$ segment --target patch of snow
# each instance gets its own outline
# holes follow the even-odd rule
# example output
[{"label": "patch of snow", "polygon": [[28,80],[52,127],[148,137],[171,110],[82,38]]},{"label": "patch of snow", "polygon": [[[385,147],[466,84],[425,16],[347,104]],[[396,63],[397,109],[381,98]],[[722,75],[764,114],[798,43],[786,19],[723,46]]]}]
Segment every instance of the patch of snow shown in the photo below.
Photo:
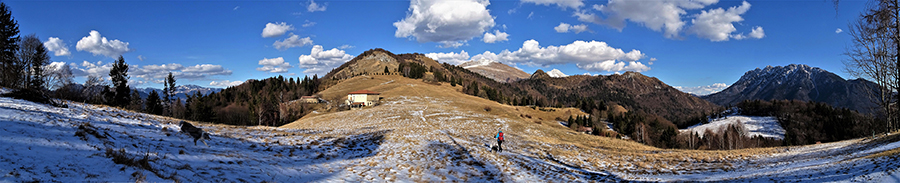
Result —
[{"label": "patch of snow", "polygon": [[495,63],[496,61],[485,59],[481,58],[483,59],[475,60],[473,60],[466,63],[460,64],[461,65],[465,64],[467,66],[463,66],[463,68],[467,68],[465,69],[477,67],[486,66],[490,65],[491,63]]},{"label": "patch of snow", "polygon": [[684,132],[698,133],[702,137],[707,129],[711,130],[713,132],[721,134],[724,129],[731,125],[740,123],[743,124],[744,130],[747,133],[743,135],[750,137],[759,136],[769,138],[782,139],[784,138],[785,130],[780,125],[775,117],[744,116],[740,115],[731,115],[723,118],[713,119],[709,124],[698,124],[679,131]]}]

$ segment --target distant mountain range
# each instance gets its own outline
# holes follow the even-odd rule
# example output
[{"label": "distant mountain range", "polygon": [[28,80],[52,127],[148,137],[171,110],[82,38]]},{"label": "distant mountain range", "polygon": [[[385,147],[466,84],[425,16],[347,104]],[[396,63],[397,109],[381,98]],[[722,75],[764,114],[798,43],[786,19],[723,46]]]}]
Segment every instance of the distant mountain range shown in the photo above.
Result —
[{"label": "distant mountain range", "polygon": [[867,97],[869,92],[877,92],[877,84],[863,79],[846,80],[835,74],[819,68],[806,65],[791,64],[787,66],[782,66],[759,68],[747,72],[737,81],[729,87],[720,92],[700,97],[719,105],[732,105],[745,100],[752,100],[756,99],[763,100],[794,100],[824,102],[836,107],[847,108],[865,113],[871,112],[877,105]]},{"label": "distant mountain range", "polygon": [[[175,97],[183,100],[187,98],[187,95],[192,95],[197,92],[200,92],[201,95],[207,95],[213,92],[220,92],[223,88],[212,88],[204,87],[196,85],[180,85],[176,87],[175,93]],[[148,87],[146,88],[135,88],[140,94],[141,98],[147,98],[150,92],[155,90],[156,92],[160,94],[160,97],[163,97],[162,89],[152,88]]]},{"label": "distant mountain range", "polygon": [[460,64],[459,66],[499,82],[507,83],[516,81],[520,79],[524,79],[529,77],[529,74],[519,69],[491,60],[482,59],[480,60],[474,60]]}]

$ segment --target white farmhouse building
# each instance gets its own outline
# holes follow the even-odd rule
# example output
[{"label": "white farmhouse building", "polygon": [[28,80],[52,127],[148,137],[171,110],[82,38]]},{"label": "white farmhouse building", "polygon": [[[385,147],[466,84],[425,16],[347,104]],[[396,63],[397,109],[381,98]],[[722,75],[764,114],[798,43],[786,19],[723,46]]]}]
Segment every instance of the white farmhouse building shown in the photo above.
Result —
[{"label": "white farmhouse building", "polygon": [[373,105],[379,98],[380,93],[375,92],[368,90],[359,90],[352,92],[348,93],[348,98],[346,102],[351,108],[355,108]]}]

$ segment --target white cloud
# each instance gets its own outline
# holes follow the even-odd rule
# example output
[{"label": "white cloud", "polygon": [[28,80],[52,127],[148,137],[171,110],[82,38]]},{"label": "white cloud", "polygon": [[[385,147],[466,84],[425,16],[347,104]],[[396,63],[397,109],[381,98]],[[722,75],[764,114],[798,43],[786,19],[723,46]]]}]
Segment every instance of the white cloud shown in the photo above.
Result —
[{"label": "white cloud", "polygon": [[276,49],[283,51],[289,48],[296,47],[300,47],[313,44],[313,42],[310,37],[307,37],[301,38],[297,35],[291,34],[291,36],[285,39],[280,41],[276,41],[273,45]]},{"label": "white cloud", "polygon": [[437,46],[443,48],[456,48],[460,46],[467,45],[467,42],[465,41],[440,41],[441,45]]},{"label": "white cloud", "polygon": [[[211,76],[224,75],[231,75],[232,71],[224,68],[220,65],[202,64],[186,67],[177,63],[169,63],[171,64],[153,65],[146,65],[142,66],[134,65],[130,65],[131,69],[129,73],[133,80],[139,78],[145,81],[156,83],[162,83],[170,71],[176,79],[184,79],[193,81],[196,80],[208,80]],[[106,72],[108,73],[109,68],[105,68]]]},{"label": "white cloud", "polygon": [[294,30],[294,29],[293,25],[286,24],[285,22],[282,22],[278,23],[267,23],[261,34],[261,36],[266,38],[271,37],[276,37],[284,35],[287,31]]},{"label": "white cloud", "polygon": [[556,27],[554,27],[554,30],[559,33],[566,33],[570,31],[570,30],[576,33],[577,34],[588,30],[587,27],[588,26],[584,24],[576,25],[572,25],[565,23],[560,22],[562,23]]},{"label": "white cloud", "polygon": [[71,53],[68,48],[64,41],[60,39],[57,37],[49,37],[49,38],[44,44],[48,51],[54,52],[55,57],[56,56],[71,56]]},{"label": "white cloud", "polygon": [[[664,37],[672,39],[680,39],[682,31],[716,42],[729,40],[729,38],[740,39],[764,37],[760,28],[758,33],[753,35],[733,34],[736,30],[733,23],[743,21],[742,15],[749,10],[750,4],[745,1],[739,6],[732,7],[727,10],[720,8],[703,10],[698,14],[687,15],[689,10],[698,10],[719,2],[719,0],[659,0],[645,1],[623,0],[610,0],[606,5],[593,5],[592,9],[602,12],[606,17],[605,19],[588,10],[577,10],[573,14],[579,21],[605,25],[622,31],[626,25],[626,20],[659,32],[663,32]],[[683,18],[692,17],[690,26]]]},{"label": "white cloud", "polygon": [[468,53],[467,52],[463,50],[458,53],[451,52],[447,53],[429,53],[425,54],[426,56],[439,62],[445,62],[452,65],[458,65],[460,64],[468,61],[470,57]]},{"label": "white cloud", "polygon": [[717,2],[719,0],[700,0],[696,1],[674,0],[633,1],[631,0],[610,0],[607,5],[594,5],[593,9],[598,10],[608,16],[608,19],[602,19],[591,13],[581,12],[575,12],[578,19],[582,21],[605,25],[615,28],[621,31],[625,26],[625,20],[634,22],[655,31],[663,31],[666,38],[679,38],[679,33],[685,24],[681,17],[687,13],[686,10],[699,9]]},{"label": "white cloud", "polygon": [[835,33],[841,33],[844,31],[842,29],[838,28],[835,30]]},{"label": "white cloud", "polygon": [[344,44],[346,45],[342,45],[337,48],[344,50],[345,49],[347,49],[354,48],[355,46]]},{"label": "white cloud", "polygon": [[[737,31],[733,24],[735,22],[739,22],[744,20],[740,15],[748,11],[751,5],[748,2],[744,1],[741,6],[730,7],[726,10],[722,8],[713,9],[706,11],[702,11],[691,21],[693,25],[687,31],[698,36],[699,37],[708,39],[713,42],[726,41],[730,38],[742,39],[743,35],[738,34],[734,35],[731,33]],[[760,28],[760,34],[763,29]]]},{"label": "white cloud", "polygon": [[283,58],[281,57],[277,57],[279,58],[270,58],[272,59],[265,58],[261,60],[258,61],[258,64],[264,66],[262,67],[256,68],[256,70],[261,71],[273,73],[285,73],[292,67],[289,63],[285,62]]},{"label": "white cloud", "polygon": [[138,55],[136,58],[141,61],[143,61],[147,58],[142,55]]},{"label": "white cloud", "polygon": [[583,41],[576,41],[567,45],[541,47],[537,41],[533,40],[529,40],[524,42],[522,47],[515,51],[503,50],[498,54],[487,51],[481,54],[472,57],[473,60],[487,59],[507,63],[519,63],[536,66],[545,66],[563,64],[575,64],[578,68],[589,71],[635,71],[640,72],[650,70],[649,67],[638,61],[646,56],[638,50],[633,50],[626,53],[621,49],[610,47],[605,42],[591,41],[587,42]]},{"label": "white cloud", "polygon": [[499,30],[495,30],[494,34],[492,34],[489,32],[485,32],[484,36],[483,37],[483,42],[488,43],[492,43],[500,41],[507,41],[508,39],[509,34],[508,34],[504,32],[500,32]]},{"label": "white cloud", "polygon": [[683,92],[698,95],[707,95],[721,91],[727,88],[728,86],[727,84],[723,83],[714,83],[714,84],[706,86],[687,87],[679,86],[673,86],[673,88],[675,88]]},{"label": "white cloud", "polygon": [[235,10],[236,10],[240,8],[240,6],[236,6],[232,9]]},{"label": "white cloud", "polygon": [[766,36],[765,35],[763,28],[759,26],[758,26],[754,28],[749,35],[749,37],[757,39],[760,39]]},{"label": "white cloud", "polygon": [[203,64],[187,67],[181,70],[180,75],[173,74],[177,78],[192,80],[196,80],[205,79],[210,76],[219,75],[231,75],[233,71],[223,68],[221,65]]},{"label": "white cloud", "polygon": [[305,27],[309,27],[313,26],[317,24],[316,22],[308,21],[310,20],[305,20],[305,23],[300,26]]},{"label": "white cloud", "polygon": [[221,81],[214,81],[210,82],[209,86],[225,87],[229,87],[239,85],[243,83],[245,81],[234,81],[225,80]]},{"label": "white cloud", "polygon": [[406,17],[392,24],[396,27],[395,37],[402,38],[415,38],[419,43],[430,42],[438,42],[443,44],[443,47],[457,47],[462,45],[467,41],[475,37],[480,36],[495,25],[494,18],[486,7],[490,4],[487,0],[459,0],[451,1],[429,0],[412,0]]},{"label": "white cloud", "polygon": [[84,37],[76,43],[76,47],[77,51],[87,51],[95,55],[102,55],[107,56],[112,58],[116,58],[121,55],[125,53],[133,50],[128,47],[129,43],[118,40],[109,40],[105,37],[102,37],[100,33],[96,30],[92,30],[87,37]]},{"label": "white cloud", "polygon": [[108,77],[109,71],[112,67],[111,63],[104,64],[101,60],[94,63],[86,61],[83,61],[80,66],[73,64],[71,68],[74,76],[97,76],[103,78]]},{"label": "white cloud", "polygon": [[316,74],[323,75],[333,68],[337,67],[353,58],[353,56],[345,53],[345,51],[340,49],[334,48],[330,50],[326,50],[320,45],[316,45],[311,49],[311,53],[308,55],[302,55],[298,58],[299,62],[299,68],[304,68],[303,73],[310,74]]},{"label": "white cloud", "polygon": [[325,11],[326,9],[327,3],[320,5],[316,3],[312,0],[310,0],[309,3],[309,5],[307,7],[307,11],[311,12],[320,11]]},{"label": "white cloud", "polygon": [[549,6],[554,4],[562,8],[566,8],[579,9],[579,7],[584,6],[584,3],[580,0],[522,0],[522,2],[527,2],[536,4],[541,5],[545,5]]}]

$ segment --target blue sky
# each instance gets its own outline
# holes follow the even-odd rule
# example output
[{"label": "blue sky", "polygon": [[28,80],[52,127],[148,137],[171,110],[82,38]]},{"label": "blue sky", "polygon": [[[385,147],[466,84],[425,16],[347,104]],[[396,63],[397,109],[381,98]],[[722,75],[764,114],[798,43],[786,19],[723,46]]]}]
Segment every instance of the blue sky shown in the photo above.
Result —
[{"label": "blue sky", "polygon": [[89,74],[106,76],[109,64],[121,54],[131,67],[132,83],[139,87],[162,87],[161,76],[173,71],[181,84],[221,87],[237,84],[248,79],[260,79],[280,75],[291,77],[324,73],[368,49],[383,48],[395,53],[423,53],[442,62],[457,64],[471,59],[491,59],[517,67],[529,73],[539,69],[548,70],[558,69],[567,74],[609,74],[636,71],[659,79],[670,85],[693,91],[733,84],[746,71],[771,65],[806,64],[834,72],[845,78],[852,78],[843,72],[842,53],[850,42],[846,27],[865,7],[866,1],[841,1],[837,10],[831,1],[756,1],[676,0],[624,1],[540,0],[502,1],[473,0],[428,1],[319,1],[6,1],[23,34],[36,34],[53,52],[51,61],[68,64],[74,69],[80,83]]}]

